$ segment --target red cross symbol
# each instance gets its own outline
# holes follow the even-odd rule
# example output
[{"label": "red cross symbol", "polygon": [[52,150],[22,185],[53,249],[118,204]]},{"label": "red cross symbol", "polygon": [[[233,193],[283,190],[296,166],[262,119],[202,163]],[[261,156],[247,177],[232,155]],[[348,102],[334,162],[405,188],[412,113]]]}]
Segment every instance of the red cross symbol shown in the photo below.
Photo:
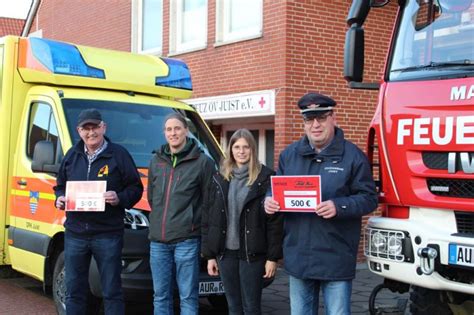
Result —
[{"label": "red cross symbol", "polygon": [[259,102],[258,102],[261,108],[263,108],[265,103],[266,103],[266,102],[263,97],[264,96],[262,96]]}]

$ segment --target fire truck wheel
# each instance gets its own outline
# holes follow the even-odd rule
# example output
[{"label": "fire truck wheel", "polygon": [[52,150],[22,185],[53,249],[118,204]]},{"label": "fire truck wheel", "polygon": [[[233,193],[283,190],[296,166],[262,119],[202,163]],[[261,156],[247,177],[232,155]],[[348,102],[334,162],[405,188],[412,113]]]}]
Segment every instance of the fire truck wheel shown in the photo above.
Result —
[{"label": "fire truck wheel", "polygon": [[59,315],[66,315],[65,308],[66,294],[65,279],[64,256],[64,252],[61,252],[58,256],[55,263],[53,277],[53,298],[57,311]]},{"label": "fire truck wheel", "polygon": [[412,291],[410,294],[410,302],[411,300],[410,308],[411,314],[416,315],[449,315],[453,314],[448,305],[446,301],[444,301],[442,296],[442,292],[438,291],[415,286],[412,286]]}]

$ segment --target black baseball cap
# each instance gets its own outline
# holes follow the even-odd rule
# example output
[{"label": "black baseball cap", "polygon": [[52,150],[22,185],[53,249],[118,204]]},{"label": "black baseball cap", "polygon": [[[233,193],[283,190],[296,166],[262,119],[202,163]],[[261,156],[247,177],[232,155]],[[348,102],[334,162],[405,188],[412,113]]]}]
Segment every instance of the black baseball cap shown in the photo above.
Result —
[{"label": "black baseball cap", "polygon": [[102,117],[100,113],[97,109],[86,109],[82,111],[79,115],[78,120],[78,126],[81,127],[87,124],[93,124],[97,125],[101,123],[102,121]]}]

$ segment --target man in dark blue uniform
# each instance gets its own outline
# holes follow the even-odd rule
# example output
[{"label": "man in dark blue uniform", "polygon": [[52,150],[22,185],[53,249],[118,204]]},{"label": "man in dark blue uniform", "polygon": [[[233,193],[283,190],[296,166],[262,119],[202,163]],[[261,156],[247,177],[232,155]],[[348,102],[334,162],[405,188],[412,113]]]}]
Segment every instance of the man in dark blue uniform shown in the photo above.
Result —
[{"label": "man in dark blue uniform", "polygon": [[[289,146],[280,154],[277,175],[321,175],[321,185],[322,201],[315,209],[315,213],[287,212],[284,216],[284,241],[283,245],[284,267],[290,276],[290,292],[291,314],[296,315],[318,314],[319,291],[322,290],[326,314],[350,314],[352,280],[355,276],[356,261],[360,236],[362,216],[375,210],[377,206],[377,197],[374,183],[367,158],[357,146],[344,139],[343,131],[337,127],[333,109],[337,103],[329,97],[316,93],[308,93],[299,100],[298,105],[303,116],[305,136]],[[280,205],[274,200],[269,192],[265,201],[265,211],[271,215],[280,209]]]}]

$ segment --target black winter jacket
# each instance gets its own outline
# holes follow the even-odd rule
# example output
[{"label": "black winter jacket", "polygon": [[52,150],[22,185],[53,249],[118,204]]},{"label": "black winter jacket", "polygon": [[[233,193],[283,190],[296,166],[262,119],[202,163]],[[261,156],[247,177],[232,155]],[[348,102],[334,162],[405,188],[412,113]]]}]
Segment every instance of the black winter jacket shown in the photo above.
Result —
[{"label": "black winter jacket", "polygon": [[[132,158],[126,149],[119,145],[111,142],[106,138],[108,142],[107,148],[102,152],[98,156],[91,165],[91,168],[88,175],[88,158],[85,153],[84,148],[84,141],[80,141],[68,151],[63,160],[57,178],[57,184],[54,188],[56,197],[65,195],[66,181],[86,181],[107,180],[107,191],[116,191],[120,201],[116,207],[106,203],[105,212],[67,212],[64,226],[67,230],[79,235],[89,236],[91,235],[122,234],[124,227],[124,222],[125,208],[130,209],[141,199],[143,191],[143,186],[135,164]],[[103,170],[107,165],[108,171],[104,174]]]},{"label": "black winter jacket", "polygon": [[[242,260],[252,261],[264,259],[274,261],[282,258],[283,218],[279,213],[269,217],[265,212],[263,206],[266,191],[270,186],[270,176],[275,173],[264,165],[256,180],[251,186],[247,195],[241,215],[240,220],[240,256]],[[213,178],[213,182],[211,186],[211,204],[207,211],[203,211],[202,230],[202,254],[208,259],[216,258],[224,253],[227,225],[227,221],[229,182],[224,179],[218,172]]]}]

